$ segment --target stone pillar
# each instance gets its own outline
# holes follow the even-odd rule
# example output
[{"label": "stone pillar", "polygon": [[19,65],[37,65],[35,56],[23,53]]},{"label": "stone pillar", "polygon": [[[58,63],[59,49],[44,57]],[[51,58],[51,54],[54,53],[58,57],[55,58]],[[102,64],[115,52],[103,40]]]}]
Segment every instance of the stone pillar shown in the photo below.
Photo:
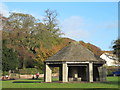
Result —
[{"label": "stone pillar", "polygon": [[89,82],[93,82],[93,63],[91,62],[89,62]]},{"label": "stone pillar", "polygon": [[98,66],[99,77],[101,82],[107,81],[106,80],[107,75],[106,77],[106,72],[107,72],[105,67],[101,66],[99,68]]},{"label": "stone pillar", "polygon": [[67,63],[63,63],[62,66],[62,81],[64,82],[68,82],[68,68]]},{"label": "stone pillar", "polygon": [[52,75],[52,71],[49,65],[47,64],[45,64],[45,68],[44,81],[47,82],[51,82],[52,80],[51,79]]}]

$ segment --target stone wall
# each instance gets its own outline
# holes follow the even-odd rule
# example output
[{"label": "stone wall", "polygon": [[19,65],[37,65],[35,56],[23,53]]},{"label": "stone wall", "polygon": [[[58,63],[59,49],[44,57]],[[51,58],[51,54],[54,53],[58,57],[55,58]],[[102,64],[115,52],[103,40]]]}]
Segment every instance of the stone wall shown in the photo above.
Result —
[{"label": "stone wall", "polygon": [[[32,79],[33,75],[19,75],[19,78],[15,78],[15,79]],[[58,77],[59,75],[58,73],[54,73],[52,74],[52,77]],[[39,75],[39,78],[43,78],[44,77],[44,74],[41,74]],[[2,77],[0,77],[1,80],[3,78],[3,76]],[[36,75],[33,76],[36,78]],[[4,77],[5,77],[5,76]],[[10,78],[10,77],[9,78]]]}]

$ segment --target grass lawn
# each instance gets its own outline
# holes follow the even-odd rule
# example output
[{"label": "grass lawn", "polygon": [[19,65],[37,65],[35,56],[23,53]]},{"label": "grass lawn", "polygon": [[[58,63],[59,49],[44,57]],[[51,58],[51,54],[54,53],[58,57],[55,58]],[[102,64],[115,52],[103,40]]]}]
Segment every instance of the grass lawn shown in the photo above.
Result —
[{"label": "grass lawn", "polygon": [[[101,83],[100,82],[98,83],[99,82],[93,83],[54,83],[56,82],[52,83],[40,83],[38,82],[43,82],[43,79],[37,80],[14,80],[2,81],[2,88],[118,88],[118,77],[107,77],[107,82]],[[54,80],[56,80],[55,78]],[[31,83],[32,82],[34,83]]]}]

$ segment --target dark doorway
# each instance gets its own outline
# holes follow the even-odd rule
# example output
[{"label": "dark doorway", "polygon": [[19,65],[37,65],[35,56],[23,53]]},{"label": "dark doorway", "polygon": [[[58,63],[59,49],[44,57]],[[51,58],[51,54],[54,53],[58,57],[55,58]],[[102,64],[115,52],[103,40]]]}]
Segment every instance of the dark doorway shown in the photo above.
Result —
[{"label": "dark doorway", "polygon": [[93,81],[100,81],[99,77],[98,66],[93,66]]},{"label": "dark doorway", "polygon": [[[68,70],[69,74],[68,72],[68,78],[73,78],[73,81],[78,81],[76,80],[82,81],[88,81],[88,73],[87,75],[88,71],[87,73],[88,69],[87,71],[87,66],[69,66]],[[80,80],[80,79],[81,79],[82,80]]]},{"label": "dark doorway", "polygon": [[81,77],[81,81],[87,81],[87,76],[88,78],[87,72],[88,74],[87,69],[87,67],[85,66],[81,66],[79,67],[78,68],[78,76]]}]

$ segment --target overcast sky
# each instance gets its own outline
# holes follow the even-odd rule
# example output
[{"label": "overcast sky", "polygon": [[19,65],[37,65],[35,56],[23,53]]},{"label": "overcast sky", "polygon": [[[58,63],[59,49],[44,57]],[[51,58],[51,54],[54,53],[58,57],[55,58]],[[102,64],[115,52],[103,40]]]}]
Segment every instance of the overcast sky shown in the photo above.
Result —
[{"label": "overcast sky", "polygon": [[62,37],[68,37],[77,41],[83,40],[83,41],[91,43],[99,47],[103,50],[111,50],[111,48],[113,40],[116,40],[118,36],[118,24],[117,26],[118,18],[118,3],[116,2],[83,2],[78,2],[74,3],[66,2],[59,3],[47,2],[10,2],[0,3],[0,7],[2,10],[1,14],[2,12],[5,16],[9,16],[9,12],[19,12],[24,13],[31,14],[37,18],[40,19],[42,19],[44,15],[44,10],[48,9],[55,10],[57,11],[59,15],[58,14],[59,25],[63,33],[65,33],[66,34]]}]

